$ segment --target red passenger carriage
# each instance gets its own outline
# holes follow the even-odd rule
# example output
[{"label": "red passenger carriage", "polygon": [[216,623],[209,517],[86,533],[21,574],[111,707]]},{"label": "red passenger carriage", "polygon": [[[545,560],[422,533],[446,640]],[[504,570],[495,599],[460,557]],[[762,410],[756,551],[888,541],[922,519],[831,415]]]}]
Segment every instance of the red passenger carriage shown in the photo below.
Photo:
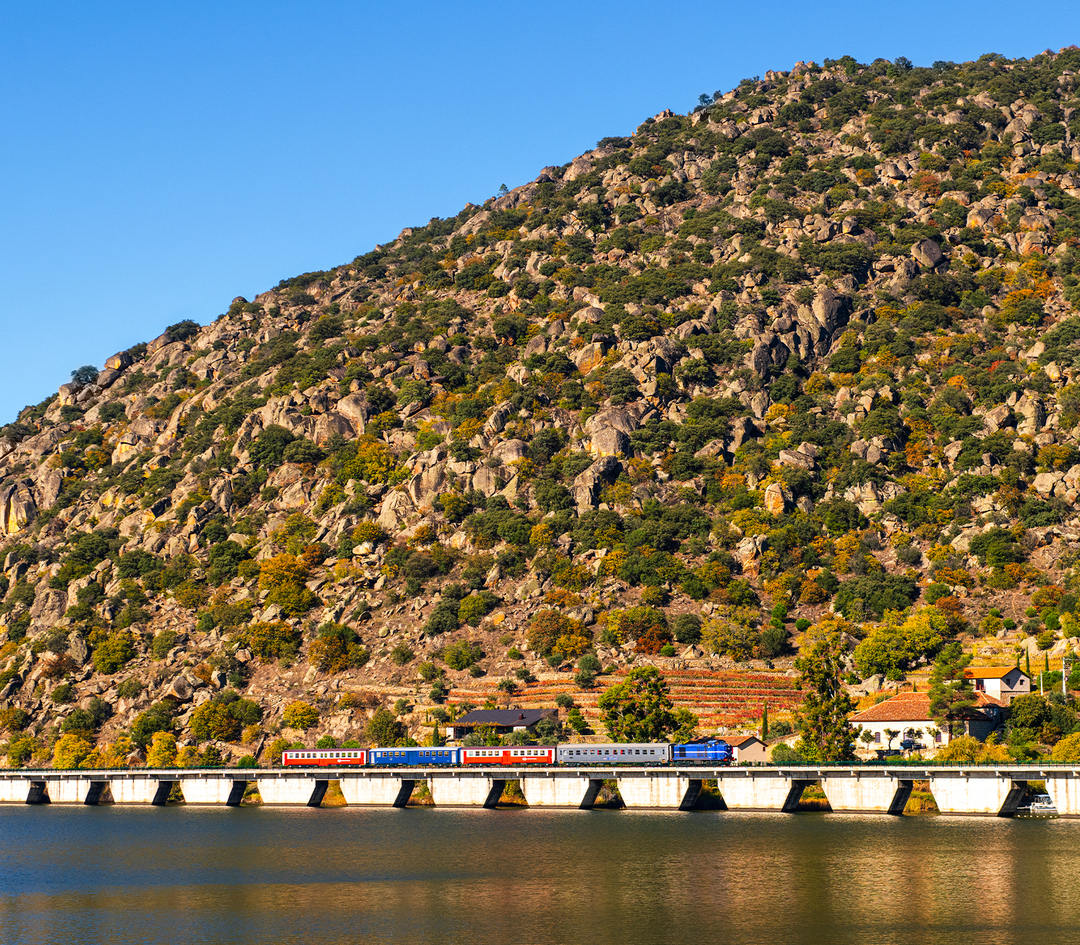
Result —
[{"label": "red passenger carriage", "polygon": [[551,765],[555,764],[555,746],[496,746],[494,747],[472,747],[460,749],[461,755],[460,764],[465,765],[496,766]]}]

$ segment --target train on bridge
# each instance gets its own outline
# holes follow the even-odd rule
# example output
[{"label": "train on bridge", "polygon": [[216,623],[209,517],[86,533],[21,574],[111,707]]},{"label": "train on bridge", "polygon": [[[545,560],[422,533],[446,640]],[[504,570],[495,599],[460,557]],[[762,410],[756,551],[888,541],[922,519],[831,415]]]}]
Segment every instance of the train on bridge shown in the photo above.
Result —
[{"label": "train on bridge", "polygon": [[721,739],[683,744],[653,743],[601,744],[562,744],[554,746],[409,747],[362,749],[291,749],[283,752],[282,764],[287,767],[377,767],[568,766],[661,766],[669,764],[723,766],[730,765],[734,758],[733,748]]}]

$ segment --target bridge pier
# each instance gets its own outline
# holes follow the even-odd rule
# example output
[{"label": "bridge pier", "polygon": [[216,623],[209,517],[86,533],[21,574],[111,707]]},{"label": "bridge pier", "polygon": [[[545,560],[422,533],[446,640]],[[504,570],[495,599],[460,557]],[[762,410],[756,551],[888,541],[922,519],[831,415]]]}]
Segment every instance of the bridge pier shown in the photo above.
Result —
[{"label": "bridge pier", "polygon": [[619,791],[627,808],[686,810],[693,810],[701,792],[702,780],[678,776],[674,777],[660,776],[651,772],[642,772],[642,775],[618,777]]},{"label": "bridge pier", "polygon": [[432,777],[430,781],[432,795],[436,807],[473,807],[492,808],[496,807],[505,787],[506,779],[479,776],[447,775]]},{"label": "bridge pier", "polygon": [[115,805],[148,804],[156,806],[162,806],[166,804],[172,788],[176,780],[165,780],[157,778],[112,778],[109,783]]},{"label": "bridge pier", "polygon": [[795,810],[805,788],[812,781],[781,775],[764,773],[764,769],[745,769],[718,774],[718,787],[727,809],[734,810],[777,811],[789,813]]},{"label": "bridge pier", "polygon": [[559,776],[552,774],[528,776],[521,779],[522,790],[530,807],[592,809],[602,785],[602,779],[591,779],[587,777]]},{"label": "bridge pier", "polygon": [[260,795],[264,805],[281,805],[319,807],[328,787],[328,780],[307,777],[297,778],[282,778],[259,778],[257,782]]},{"label": "bridge pier", "polygon": [[340,788],[349,806],[377,806],[403,808],[407,805],[416,783],[415,779],[390,776],[352,776],[340,778]]},{"label": "bridge pier", "polygon": [[248,781],[229,778],[189,778],[180,782],[186,805],[214,805],[239,806],[243,798]]},{"label": "bridge pier", "polygon": [[47,788],[50,802],[58,804],[71,804],[94,805],[98,804],[107,782],[103,780],[93,780],[85,778],[64,778],[49,781]]},{"label": "bridge pier", "polygon": [[874,813],[902,815],[913,788],[913,781],[909,779],[897,779],[887,776],[861,776],[857,769],[849,772],[832,772],[821,779],[821,786],[833,810],[839,812]]},{"label": "bridge pier", "polygon": [[943,813],[995,816],[1010,816],[1014,814],[1026,790],[1027,782],[1000,775],[993,771],[984,772],[973,770],[949,776],[930,771],[928,775],[931,790],[939,810]]},{"label": "bridge pier", "polygon": [[29,782],[21,778],[12,778],[8,779],[0,780],[0,803],[16,803],[23,804],[27,803],[29,792]]}]

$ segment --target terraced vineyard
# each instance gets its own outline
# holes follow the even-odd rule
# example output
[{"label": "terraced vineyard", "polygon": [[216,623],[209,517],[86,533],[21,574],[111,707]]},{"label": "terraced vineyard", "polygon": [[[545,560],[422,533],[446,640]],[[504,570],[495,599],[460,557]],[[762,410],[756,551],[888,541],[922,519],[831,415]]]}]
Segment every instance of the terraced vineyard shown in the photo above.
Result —
[{"label": "terraced vineyard", "polygon": [[[692,708],[700,718],[699,731],[706,733],[719,729],[747,728],[761,716],[763,707],[767,704],[771,718],[797,707],[803,697],[792,678],[782,673],[738,673],[729,671],[673,670],[664,673],[675,708]],[[455,689],[451,704],[469,703],[479,706],[490,698],[498,704],[524,708],[553,707],[557,696],[563,693],[571,695],[596,733],[602,732],[596,703],[606,688],[619,682],[624,672],[600,678],[600,685],[592,691],[581,691],[564,676],[545,678],[523,685],[519,691],[510,697],[496,689],[496,681],[479,680],[470,689]]]}]

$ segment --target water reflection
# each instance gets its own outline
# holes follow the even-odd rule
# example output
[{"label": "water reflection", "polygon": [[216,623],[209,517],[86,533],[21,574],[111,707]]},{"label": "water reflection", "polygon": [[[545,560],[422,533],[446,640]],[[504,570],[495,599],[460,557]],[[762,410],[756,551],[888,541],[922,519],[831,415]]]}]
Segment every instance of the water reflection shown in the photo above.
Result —
[{"label": "water reflection", "polygon": [[489,811],[47,808],[0,807],[0,941],[7,943],[298,943],[332,945],[339,943],[597,943],[891,943],[1075,940],[1080,864],[1076,841],[1080,822],[1025,820],[861,817],[833,814],[778,814]]}]

